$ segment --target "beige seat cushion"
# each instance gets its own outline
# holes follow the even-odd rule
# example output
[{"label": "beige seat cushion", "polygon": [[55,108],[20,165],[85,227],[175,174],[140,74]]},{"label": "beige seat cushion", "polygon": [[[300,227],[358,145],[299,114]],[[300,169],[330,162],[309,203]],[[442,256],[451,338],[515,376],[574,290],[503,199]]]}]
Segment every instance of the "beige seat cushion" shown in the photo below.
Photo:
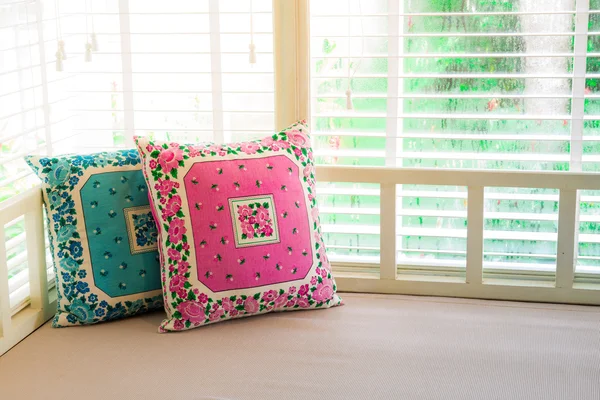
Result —
[{"label": "beige seat cushion", "polygon": [[600,399],[600,308],[592,307],[401,296],[345,294],[346,306],[320,311],[287,312],[227,322],[181,333],[157,334],[156,329],[163,316],[159,313],[88,327],[53,329],[47,324],[0,358],[0,399],[7,399],[276,399],[554,399]]}]

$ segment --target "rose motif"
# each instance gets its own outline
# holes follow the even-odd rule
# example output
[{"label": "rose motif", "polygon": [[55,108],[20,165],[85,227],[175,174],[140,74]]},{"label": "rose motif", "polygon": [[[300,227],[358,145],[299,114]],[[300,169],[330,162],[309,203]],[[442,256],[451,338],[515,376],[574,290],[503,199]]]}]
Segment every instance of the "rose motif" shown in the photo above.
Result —
[{"label": "rose motif", "polygon": [[174,196],[168,200],[163,209],[163,219],[165,220],[169,217],[176,215],[177,213],[181,208],[182,201],[179,195]]},{"label": "rose motif", "polygon": [[331,280],[323,280],[323,282],[318,284],[316,289],[312,295],[313,299],[318,302],[324,302],[331,299],[333,296],[334,291],[333,290],[333,286]]},{"label": "rose motif", "polygon": [[169,173],[172,169],[177,168],[178,164],[183,158],[183,151],[177,147],[170,147],[167,149],[163,149],[160,153],[158,157],[158,162],[165,173]]},{"label": "rose motif", "polygon": [[309,140],[307,135],[298,130],[292,130],[288,132],[287,131],[287,135],[289,140],[292,145],[303,148],[309,146]]},{"label": "rose motif", "polygon": [[205,317],[205,312],[204,308],[200,303],[193,301],[184,301],[177,306],[177,311],[179,311],[182,316],[182,320],[188,320],[194,324],[204,321]]},{"label": "rose motif", "polygon": [[259,305],[257,301],[252,297],[249,297],[245,300],[244,305],[244,310],[249,314],[256,313],[259,309]]},{"label": "rose motif", "polygon": [[178,218],[174,218],[171,222],[168,232],[170,242],[175,244],[182,240],[183,235],[186,233],[186,229],[184,225],[184,221]]}]

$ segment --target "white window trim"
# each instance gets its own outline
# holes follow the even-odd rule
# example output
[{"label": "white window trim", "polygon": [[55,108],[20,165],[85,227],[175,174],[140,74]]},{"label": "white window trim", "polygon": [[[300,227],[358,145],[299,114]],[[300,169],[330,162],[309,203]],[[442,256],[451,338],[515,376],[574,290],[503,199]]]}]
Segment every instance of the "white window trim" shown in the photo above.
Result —
[{"label": "white window trim", "polygon": [[276,129],[282,129],[299,120],[310,120],[310,66],[309,45],[310,41],[309,12],[309,0],[291,0],[281,1],[273,0],[274,71],[275,75],[275,123]]}]

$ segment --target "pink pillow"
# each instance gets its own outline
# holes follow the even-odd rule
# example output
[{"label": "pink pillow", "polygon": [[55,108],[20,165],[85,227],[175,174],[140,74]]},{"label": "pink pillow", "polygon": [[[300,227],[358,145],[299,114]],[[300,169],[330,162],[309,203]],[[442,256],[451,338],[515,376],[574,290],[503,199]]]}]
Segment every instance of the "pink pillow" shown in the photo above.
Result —
[{"label": "pink pillow", "polygon": [[162,261],[162,281],[167,317],[160,326],[160,331],[178,331],[227,319],[275,311],[331,307],[341,304],[331,272],[321,234],[315,193],[314,164],[307,128],[300,122],[285,130],[261,140],[221,145],[208,144],[186,145],[158,142],[141,137],[136,138],[159,230],[159,249]]}]

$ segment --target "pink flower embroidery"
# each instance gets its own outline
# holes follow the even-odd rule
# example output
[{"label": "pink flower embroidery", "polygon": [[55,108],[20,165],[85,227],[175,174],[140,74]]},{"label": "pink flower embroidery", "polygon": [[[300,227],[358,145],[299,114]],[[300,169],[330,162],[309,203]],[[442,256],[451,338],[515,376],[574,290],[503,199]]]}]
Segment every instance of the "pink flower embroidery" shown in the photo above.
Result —
[{"label": "pink flower embroidery", "polygon": [[185,261],[180,261],[178,265],[178,268],[179,274],[183,274],[187,273],[187,270],[189,266],[189,263]]},{"label": "pink flower embroidery", "polygon": [[233,309],[235,308],[232,301],[231,302],[230,298],[223,298],[222,301],[222,306],[225,311],[229,312]]},{"label": "pink flower embroidery", "polygon": [[165,173],[169,173],[172,169],[177,168],[178,164],[183,158],[183,152],[178,146],[176,147],[173,146],[162,150],[158,157],[158,162],[162,168]]},{"label": "pink flower embroidery", "polygon": [[328,259],[326,254],[325,247],[321,245],[321,246],[318,251],[319,251],[319,259],[323,264],[327,263],[328,265]]},{"label": "pink flower embroidery", "polygon": [[257,312],[259,308],[259,304],[253,297],[249,297],[245,300],[244,305],[244,309],[247,313],[251,314]]},{"label": "pink flower embroidery", "polygon": [[289,142],[281,140],[276,143],[281,149],[288,149],[290,146]]},{"label": "pink flower embroidery", "polygon": [[229,314],[230,314],[231,317],[234,317],[238,315],[238,310],[236,309],[232,309]]},{"label": "pink flower embroidery", "polygon": [[184,225],[184,221],[179,218],[174,218],[171,223],[169,227],[168,234],[170,242],[175,244],[182,240],[183,235],[186,233],[186,229]]},{"label": "pink flower embroidery", "polygon": [[315,207],[311,209],[311,214],[313,221],[319,223],[319,212],[317,207]]},{"label": "pink flower embroidery", "polygon": [[171,191],[175,185],[173,181],[169,180],[163,180],[159,178],[157,184],[155,184],[155,189],[159,191],[160,194],[163,198],[167,196]]},{"label": "pink flower embroidery", "polygon": [[318,302],[325,302],[333,297],[333,286],[331,280],[323,280],[323,282],[318,284],[316,289],[312,295],[313,299]]},{"label": "pink flower embroidery", "polygon": [[251,239],[255,237],[269,237],[273,235],[274,231],[272,225],[272,219],[271,221],[269,210],[262,205],[257,205],[252,208],[247,205],[237,207],[238,219],[241,223],[242,237],[244,239]]},{"label": "pink flower embroidery", "polygon": [[256,211],[256,219],[260,226],[264,226],[269,219],[269,211],[261,206]]},{"label": "pink flower embroidery", "polygon": [[303,295],[307,294],[309,289],[308,284],[303,284],[305,285],[301,285],[299,290],[298,293],[301,296],[305,296]]},{"label": "pink flower embroidery", "polygon": [[255,154],[260,148],[260,147],[257,143],[251,142],[244,142],[246,143],[241,143],[241,151],[247,154]]},{"label": "pink flower embroidery", "polygon": [[205,303],[208,301],[208,296],[205,294],[203,293],[198,296],[198,300],[199,302],[204,304]]},{"label": "pink flower embroidery", "polygon": [[202,322],[205,318],[205,314],[204,307],[197,302],[193,301],[185,301],[178,305],[177,309],[181,314],[183,320],[188,320],[192,323],[198,323]]},{"label": "pink flower embroidery", "polygon": [[156,169],[157,165],[157,164],[156,160],[151,159],[149,163],[149,167],[152,169]]},{"label": "pink flower embroidery", "polygon": [[267,137],[261,140],[261,145],[264,147],[271,147],[274,142],[275,141],[271,138],[273,137]]},{"label": "pink flower embroidery", "polygon": [[177,292],[184,288],[184,285],[186,281],[186,278],[181,275],[175,275],[170,279],[169,290],[172,292]]},{"label": "pink flower embroidery", "polygon": [[167,256],[172,259],[172,260],[177,261],[181,259],[181,254],[176,249],[170,248],[167,251]]},{"label": "pink flower embroidery", "polygon": [[275,300],[274,304],[275,308],[280,308],[284,306],[287,302],[287,293],[284,293],[275,299]]},{"label": "pink flower embroidery", "polygon": [[304,168],[303,173],[305,177],[309,177],[312,171],[312,169],[310,165],[308,165]]},{"label": "pink flower embroidery", "polygon": [[302,308],[307,308],[311,305],[310,304],[307,298],[303,297],[301,299],[300,297],[297,301],[298,306]]},{"label": "pink flower embroidery", "polygon": [[216,153],[220,151],[222,146],[215,144],[208,146],[208,150],[213,153]]},{"label": "pink flower embroidery", "polygon": [[309,145],[309,140],[307,135],[303,133],[298,130],[292,130],[287,132],[287,134],[288,138],[291,143],[292,144],[299,147],[308,147]]},{"label": "pink flower embroidery", "polygon": [[243,221],[248,217],[252,215],[253,211],[248,205],[243,205],[237,208],[239,209],[237,210],[239,217],[240,221]]},{"label": "pink flower embroidery", "polygon": [[175,320],[174,323],[174,329],[178,331],[181,330],[182,330],[186,327],[185,326],[183,322],[184,321],[179,320]]},{"label": "pink flower embroidery", "polygon": [[254,228],[251,224],[247,223],[243,223],[242,226],[242,233],[245,234],[247,238],[252,239],[254,236]]},{"label": "pink flower embroidery", "polygon": [[277,296],[277,292],[274,290],[269,290],[263,294],[262,300],[266,303],[269,303],[274,300]]},{"label": "pink flower embroidery", "polygon": [[200,156],[200,151],[202,148],[202,146],[188,146],[188,155],[191,157],[197,157],[199,154]]},{"label": "pink flower embroidery", "polygon": [[224,314],[224,310],[222,309],[218,309],[210,313],[209,314],[209,320],[211,321],[215,321],[221,318]]},{"label": "pink flower embroidery", "polygon": [[179,195],[175,195],[167,201],[166,205],[163,209],[163,219],[165,220],[169,217],[176,215],[177,213],[181,208],[181,203],[182,205],[181,199]]}]

